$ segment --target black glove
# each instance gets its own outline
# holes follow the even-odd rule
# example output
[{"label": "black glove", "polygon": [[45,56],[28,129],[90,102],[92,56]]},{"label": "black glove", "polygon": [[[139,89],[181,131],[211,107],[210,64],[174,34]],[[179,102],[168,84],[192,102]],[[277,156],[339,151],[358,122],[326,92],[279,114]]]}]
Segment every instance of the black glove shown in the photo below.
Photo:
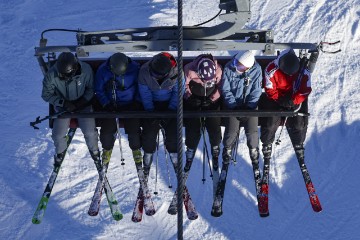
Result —
[{"label": "black glove", "polygon": [[85,107],[89,102],[86,98],[82,97],[78,99],[71,102],[76,106],[76,109],[81,109]]},{"label": "black glove", "polygon": [[65,99],[63,106],[64,110],[70,112],[72,112],[77,109],[76,105],[71,101],[66,101]]},{"label": "black glove", "polygon": [[104,106],[103,107],[104,110],[109,112],[113,112],[117,109],[110,103],[108,104],[107,104]]},{"label": "black glove", "polygon": [[209,99],[208,98],[204,100],[203,99],[201,106],[206,108],[210,106],[213,102]]},{"label": "black glove", "polygon": [[201,100],[195,97],[192,97],[192,96],[186,100],[186,104],[187,104],[193,108],[199,108],[201,105]]},{"label": "black glove", "polygon": [[296,106],[295,105],[292,99],[292,93],[289,93],[279,98],[278,101],[279,105],[287,109],[292,109]]}]

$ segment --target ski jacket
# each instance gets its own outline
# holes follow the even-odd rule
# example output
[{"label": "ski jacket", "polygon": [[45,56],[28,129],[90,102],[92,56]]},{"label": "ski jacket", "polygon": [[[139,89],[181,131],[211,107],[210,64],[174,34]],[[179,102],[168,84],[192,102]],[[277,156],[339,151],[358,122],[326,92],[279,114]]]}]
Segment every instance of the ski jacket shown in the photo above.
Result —
[{"label": "ski jacket", "polygon": [[[215,58],[214,59],[211,55],[201,54],[191,62],[184,66],[184,70],[185,80],[186,78],[185,85],[185,93],[184,98],[187,99],[194,94],[195,96],[208,98],[213,102],[217,101],[220,97],[221,79],[222,73],[222,69],[220,65]],[[199,76],[197,72],[198,62],[205,57],[212,59],[215,64],[216,68],[215,85],[210,88],[207,88],[203,80]]]},{"label": "ski jacket", "polygon": [[229,109],[233,109],[237,108],[242,109],[256,109],[258,101],[262,92],[261,84],[262,82],[262,70],[259,64],[255,60],[255,64],[251,68],[246,71],[242,73],[238,73],[232,63],[234,61],[232,60],[225,65],[222,78],[222,86],[221,90],[225,105]]},{"label": "ski jacket", "polygon": [[167,76],[161,84],[151,75],[150,70],[150,61],[146,62],[141,66],[138,78],[139,91],[141,100],[145,110],[149,111],[153,111],[155,109],[154,102],[169,102],[168,107],[169,110],[176,110],[178,102],[178,95],[177,72],[177,65],[176,61],[174,57],[170,55],[170,57],[172,64],[172,68],[169,75]]},{"label": "ski jacket", "polygon": [[[290,76],[282,72],[279,68],[279,60],[282,56],[288,52],[287,50],[281,53],[276,59],[269,63],[265,70],[265,76],[264,81],[265,91],[268,97],[273,100],[278,101],[282,97],[292,92],[292,99],[295,105],[302,103],[308,96],[312,90],[311,85],[311,79],[310,72],[305,67],[303,74],[299,70],[295,75]],[[300,81],[298,89],[294,89],[296,85],[297,81]],[[302,74],[301,79],[298,79],[300,74]]]},{"label": "ski jacket", "polygon": [[[113,74],[110,68],[109,59],[100,66],[97,71],[95,79],[95,94],[97,98],[103,107],[108,104],[116,103],[117,106],[127,105],[135,101],[140,101],[138,91],[138,87],[137,80],[140,67],[140,64],[134,61],[129,58],[129,63],[125,74],[120,76]],[[115,97],[114,94],[114,86],[115,88]]]},{"label": "ski jacket", "polygon": [[56,107],[63,107],[64,101],[72,101],[77,100],[82,97],[89,101],[91,100],[94,94],[94,90],[93,88],[94,82],[94,78],[92,69],[89,64],[84,62],[78,61],[80,65],[79,73],[72,77],[68,80],[60,80],[57,69],[57,64],[51,67],[44,77],[43,82],[42,97],[44,101],[48,102]]}]

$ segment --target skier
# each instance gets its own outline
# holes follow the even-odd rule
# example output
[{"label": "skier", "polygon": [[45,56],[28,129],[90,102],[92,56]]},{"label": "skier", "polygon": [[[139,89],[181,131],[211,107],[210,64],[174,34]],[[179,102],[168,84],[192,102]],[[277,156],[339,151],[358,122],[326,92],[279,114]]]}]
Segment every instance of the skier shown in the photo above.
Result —
[{"label": "skier", "polygon": [[[224,69],[222,90],[221,89],[224,100],[225,109],[244,110],[253,110],[257,108],[258,101],[261,95],[262,70],[259,64],[255,60],[253,53],[250,50],[245,52],[236,54],[232,60],[225,65]],[[247,145],[249,149],[250,157],[253,162],[258,160],[258,144],[259,140],[258,133],[258,117],[230,117],[225,119],[225,130],[223,144],[223,161],[230,162],[232,149],[236,140],[239,135],[240,126],[244,126],[245,132],[247,139]]]},{"label": "skier", "polygon": [[[141,110],[142,106],[140,102],[140,98],[138,92],[138,86],[137,81],[140,65],[129,57],[122,53],[118,52],[109,57],[97,70],[95,82],[95,94],[104,111],[115,112]],[[99,119],[101,127],[100,134],[100,139],[103,149],[102,158],[104,163],[109,162],[114,144],[117,130],[117,122],[115,119],[107,118]],[[128,139],[129,145],[132,150],[134,160],[137,161],[142,160],[141,146],[141,136],[140,119],[134,118],[123,120],[125,132],[128,134]]]},{"label": "skier", "polygon": [[[282,52],[275,60],[269,63],[265,70],[265,74],[264,83],[266,96],[260,102],[261,109],[274,110],[293,110],[297,109],[301,112],[308,112],[307,99],[311,91],[311,81],[310,72],[305,68],[300,68],[300,62],[294,51],[291,49],[287,49]],[[308,122],[308,116],[294,116],[296,117],[287,118],[285,124],[297,157],[299,159],[304,159],[304,148],[303,144],[306,137]],[[265,159],[271,159],[272,145],[275,138],[275,134],[278,127],[281,123],[281,117],[266,117],[261,122],[261,131],[262,151]]]},{"label": "skier", "polygon": [[[251,51],[237,53],[232,60],[225,65],[222,77],[223,84],[221,90],[224,101],[224,109],[243,110],[253,110],[257,108],[258,101],[261,95],[262,70],[259,64],[255,61],[255,57]],[[225,129],[223,142],[222,163],[222,172],[225,171],[224,178],[219,181],[213,206],[212,215],[215,216],[219,216],[223,213],[221,207],[226,180],[226,175],[229,164],[232,157],[232,150],[239,135],[240,127],[244,127],[247,140],[247,145],[249,149],[250,158],[252,162],[255,180],[260,176],[258,157],[259,159],[258,142],[259,144],[258,129],[258,117],[230,117],[225,119]]]},{"label": "skier", "polygon": [[[210,54],[201,54],[183,68],[186,80],[185,84],[184,105],[184,110],[194,111],[219,110],[221,104],[220,97],[220,93],[222,69],[215,58]],[[186,137],[185,144],[187,146],[186,155],[185,173],[189,171],[201,136],[201,128],[206,128],[208,132],[210,144],[214,171],[218,171],[218,158],[220,150],[219,146],[221,141],[221,117],[212,117],[210,118],[198,118],[186,119],[184,120]]]},{"label": "skier", "polygon": [[[177,64],[175,58],[169,53],[163,52],[156,55],[149,61],[143,64],[140,70],[138,82],[140,95],[143,106],[146,111],[175,111],[177,108],[178,100],[177,71]],[[177,137],[176,118],[170,118],[168,119],[144,119],[143,124],[142,144],[144,152],[143,162],[144,162],[145,173],[148,173],[156,147],[156,138],[159,131],[160,127],[164,127],[166,139],[165,144],[173,163],[177,161]]]},{"label": "skier", "polygon": [[[58,59],[54,66],[52,66],[46,74],[43,80],[42,98],[53,106],[56,112],[64,111],[71,112],[77,111],[88,112],[92,112],[92,108],[90,105],[90,101],[93,97],[94,94],[93,87],[94,78],[92,69],[88,64],[78,60],[71,52],[63,52],[58,57]],[[71,119],[69,118],[63,119],[58,118],[54,120],[52,132],[52,137],[55,147],[54,165],[59,166],[66,153],[67,143],[66,135]],[[91,118],[78,118],[78,124],[84,135],[85,140],[91,155],[94,161],[100,161],[100,155],[98,147],[98,135],[95,124],[95,119]]]}]

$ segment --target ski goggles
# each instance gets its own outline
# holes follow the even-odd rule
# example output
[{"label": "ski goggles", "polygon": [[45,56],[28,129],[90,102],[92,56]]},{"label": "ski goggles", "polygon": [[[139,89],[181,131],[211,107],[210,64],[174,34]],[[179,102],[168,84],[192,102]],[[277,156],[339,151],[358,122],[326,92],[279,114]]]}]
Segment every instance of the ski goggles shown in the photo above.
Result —
[{"label": "ski goggles", "polygon": [[78,69],[75,65],[74,68],[72,68],[69,72],[65,73],[62,73],[58,72],[58,75],[61,80],[67,80],[75,76],[76,73]]},{"label": "ski goggles", "polygon": [[247,71],[249,68],[240,63],[235,57],[233,60],[233,66],[237,71],[241,73]]}]

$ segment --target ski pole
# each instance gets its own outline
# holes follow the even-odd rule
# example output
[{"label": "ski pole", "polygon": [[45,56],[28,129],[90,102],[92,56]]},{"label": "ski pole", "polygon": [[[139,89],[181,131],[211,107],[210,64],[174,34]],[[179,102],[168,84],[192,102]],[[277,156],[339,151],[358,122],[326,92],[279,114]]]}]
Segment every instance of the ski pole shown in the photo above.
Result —
[{"label": "ski pole", "polygon": [[167,167],[168,181],[169,184],[168,185],[169,188],[172,188],[170,173],[169,167],[168,158],[167,150],[165,144],[165,138],[166,138],[165,134],[165,130],[161,127],[160,129],[162,133],[163,139],[163,143],[165,155],[166,165]]},{"label": "ski pole", "polygon": [[[203,118],[201,122],[201,130],[203,138],[204,146],[204,155],[206,152],[206,155],[207,159],[210,172],[210,177],[213,177],[212,169],[211,168],[209,154],[207,145],[205,135],[205,126],[204,121],[205,123],[205,118]],[[205,159],[204,157],[204,161],[205,163]]]},{"label": "ski pole", "polygon": [[123,156],[122,145],[121,140],[121,136],[119,124],[120,120],[119,122],[119,118],[116,118],[117,132],[118,139],[119,141],[119,145],[121,157],[121,164],[122,166],[125,165],[124,159]]},{"label": "ski pole", "polygon": [[[287,121],[288,117],[285,117],[285,119],[280,132],[278,137],[275,143],[275,145],[280,145],[281,140],[280,140],[284,127],[285,126],[286,126]],[[298,112],[300,109],[302,105],[302,103],[300,103],[298,108],[294,110],[294,112]]]},{"label": "ski pole", "polygon": [[157,138],[157,144],[156,148],[157,152],[156,159],[156,165],[155,180],[155,186],[154,195],[157,195],[158,194],[157,190],[157,186],[158,170],[158,162],[159,146],[159,138],[160,134],[158,131]]},{"label": "ski pole", "polygon": [[68,111],[63,110],[65,111],[62,111],[51,115],[49,115],[41,119],[40,120],[40,116],[38,116],[34,122],[30,122],[30,126],[33,127],[33,128],[38,130],[39,129],[36,125],[46,120],[51,119],[55,119],[59,117],[61,115],[68,112]]}]

